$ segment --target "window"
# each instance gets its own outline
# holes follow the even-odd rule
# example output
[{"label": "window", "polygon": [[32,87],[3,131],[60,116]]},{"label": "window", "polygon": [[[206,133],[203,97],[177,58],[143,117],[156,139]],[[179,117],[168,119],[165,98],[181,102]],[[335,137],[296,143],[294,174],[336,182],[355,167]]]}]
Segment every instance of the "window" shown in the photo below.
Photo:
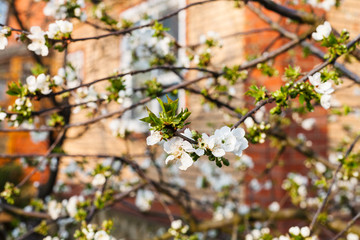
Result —
[{"label": "window", "polygon": [[2,24],[6,25],[8,13],[9,3],[3,0],[0,0],[0,24]]},{"label": "window", "polygon": [[6,92],[8,82],[11,80],[10,75],[11,77],[10,70],[10,64],[9,62],[5,62],[5,63],[0,64],[0,100],[1,102],[6,100],[7,97]]},{"label": "window", "polygon": [[[181,0],[177,1],[173,0],[150,0],[126,11],[120,15],[126,19],[130,19],[138,25],[143,24],[141,17],[147,14],[152,19],[157,19],[170,13],[185,5],[185,1]],[[142,34],[146,34],[147,29],[139,29],[137,33],[135,32],[130,36],[124,37],[121,44],[121,69],[129,70],[130,66],[132,70],[145,69],[149,67],[146,62],[141,61],[139,57],[139,61],[129,66],[129,62],[133,59],[133,51],[131,46],[132,42],[140,42],[136,38],[137,34],[141,43]],[[172,85],[180,82],[181,80],[175,73],[167,72],[160,70],[155,70],[150,73],[139,74],[132,77],[132,79],[127,81],[126,85],[133,88],[142,87],[145,80],[152,80],[155,76],[158,82],[164,85]],[[176,15],[161,22],[166,27],[171,29],[167,32],[181,44],[184,44],[185,40],[185,20],[184,11],[182,14]],[[128,120],[139,126],[137,129],[142,129],[147,130],[146,124],[139,121],[140,118],[145,117],[147,113],[144,106],[140,106],[124,115],[123,118]],[[179,99],[180,108],[184,107],[184,91],[179,91],[176,95],[172,94],[168,94],[169,97],[173,99]],[[160,112],[160,107],[156,99],[146,105],[155,113]],[[140,92],[136,92],[132,96],[131,102],[137,102],[144,97]],[[176,54],[177,58],[185,57],[183,50],[179,50]],[[166,95],[161,98],[166,102]],[[144,59],[148,56],[145,52]],[[134,51],[141,51],[141,49],[137,49]]]}]

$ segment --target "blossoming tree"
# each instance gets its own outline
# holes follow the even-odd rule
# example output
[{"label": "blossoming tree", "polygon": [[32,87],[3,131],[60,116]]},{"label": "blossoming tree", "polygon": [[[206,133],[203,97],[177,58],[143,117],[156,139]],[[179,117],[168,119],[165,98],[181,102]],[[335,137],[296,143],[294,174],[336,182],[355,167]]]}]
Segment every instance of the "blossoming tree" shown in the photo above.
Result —
[{"label": "blossoming tree", "polygon": [[[346,28],[339,32],[323,17],[323,13],[341,5],[342,1],[328,0],[281,1],[264,0],[230,1],[234,8],[248,8],[268,24],[270,29],[254,29],[232,35],[256,34],[265,31],[279,32],[279,37],[291,40],[276,49],[252,56],[236,65],[215,66],[212,61],[223,46],[222,36],[214,32],[203,33],[197,44],[192,46],[179,42],[162,23],[197,6],[210,5],[218,0],[208,0],[193,2],[155,18],[144,11],[142,16],[118,19],[113,16],[107,1],[51,0],[38,7],[54,21],[45,29],[34,25],[28,30],[2,24],[0,32],[0,50],[5,50],[13,37],[24,44],[39,64],[23,82],[9,82],[6,93],[15,98],[12,104],[1,110],[0,119],[4,124],[1,132],[30,132],[33,141],[42,141],[53,136],[45,154],[0,154],[1,159],[9,159],[25,169],[31,167],[31,171],[26,171],[18,181],[7,181],[1,192],[0,209],[11,216],[13,223],[1,227],[8,239],[119,239],[123,237],[114,234],[114,223],[111,218],[99,222],[94,220],[96,215],[130,198],[135,198],[136,211],[152,215],[154,203],[158,204],[168,223],[165,230],[152,235],[155,239],[296,239],[359,239],[360,231],[357,221],[360,216],[358,179],[359,155],[356,145],[360,137],[356,131],[348,130],[348,141],[342,142],[330,157],[319,155],[300,134],[295,140],[287,135],[287,126],[292,122],[311,132],[317,120],[305,117],[311,112],[322,111],[331,114],[341,115],[354,113],[357,109],[333,107],[333,94],[348,87],[342,85],[341,76],[359,85],[360,77],[349,69],[346,63],[339,63],[342,58],[360,60],[358,45],[360,34],[352,38]],[[147,147],[142,152],[148,157],[141,163],[136,157],[124,152],[115,155],[105,152],[97,155],[87,154],[86,149],[76,154],[70,154],[62,147],[70,128],[85,127],[111,118],[108,127],[115,137],[126,139],[145,125],[145,137],[136,140],[146,142]],[[117,37],[128,44],[121,68],[99,79],[82,81],[75,67],[67,61],[68,48],[76,43]],[[271,181],[261,183],[259,179],[281,165],[279,159],[285,148],[293,148],[308,159],[302,163],[306,172],[289,171],[286,178],[277,183],[284,191],[282,200],[265,204],[254,204],[261,196],[261,190],[276,188]],[[323,61],[305,73],[295,61],[283,70],[283,83],[273,92],[258,82],[250,85],[251,74],[257,71],[269,78],[280,73],[275,64],[278,56],[300,46]],[[203,103],[192,102],[188,105],[214,106],[211,111],[226,112],[229,116],[226,124],[206,131],[193,128],[191,112],[176,99],[180,90],[202,97]],[[253,174],[257,164],[247,150],[271,140],[277,153],[261,174]],[[55,52],[65,60],[54,76],[42,64],[41,58]],[[106,33],[93,36],[73,37],[74,22],[81,22]],[[45,183],[33,184],[31,198],[23,200],[23,194],[33,174],[49,171],[49,180]],[[146,115],[135,120],[144,125],[132,124],[124,116],[135,109],[146,106]],[[169,72],[176,75],[180,81],[164,85],[156,78]],[[196,186],[186,186],[187,172],[197,168]],[[143,73],[151,73],[154,78],[141,81],[141,87],[134,83]],[[207,196],[201,198],[188,188],[208,189]],[[38,109],[36,102],[50,100],[54,106]],[[72,179],[79,178],[80,191],[72,191]],[[73,121],[74,115],[88,113],[85,121]],[[275,14],[288,20],[275,22],[266,13]],[[158,101],[159,110],[154,110],[148,103]],[[16,10],[16,6],[12,5],[19,24],[23,26]],[[241,198],[250,191],[253,199]],[[288,30],[288,26],[298,25],[298,30]]]}]

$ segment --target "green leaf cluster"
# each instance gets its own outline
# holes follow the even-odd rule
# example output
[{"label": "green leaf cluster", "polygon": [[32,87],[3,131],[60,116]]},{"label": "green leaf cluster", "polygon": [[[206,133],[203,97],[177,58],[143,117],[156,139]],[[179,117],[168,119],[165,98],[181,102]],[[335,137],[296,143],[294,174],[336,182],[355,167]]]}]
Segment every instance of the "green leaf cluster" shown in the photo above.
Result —
[{"label": "green leaf cluster", "polygon": [[248,74],[247,71],[239,71],[239,66],[236,65],[230,68],[226,66],[223,69],[224,74],[223,77],[228,80],[230,84],[234,85],[237,81],[238,79],[242,79],[242,80],[246,79]]},{"label": "green leaf cluster", "polygon": [[113,199],[114,191],[112,189],[108,189],[104,191],[105,192],[97,196],[96,197],[94,201],[94,205],[95,205],[97,209],[102,209],[107,205],[105,204]]},{"label": "green leaf cluster", "polygon": [[330,70],[326,68],[324,68],[321,72],[321,81],[324,82],[329,81],[327,80],[332,80],[337,85],[343,82],[339,78],[339,72],[336,70]]},{"label": "green leaf cluster", "polygon": [[165,35],[164,31],[165,32],[170,30],[170,28],[164,27],[162,23],[160,23],[157,21],[155,21],[153,26],[152,27],[152,28],[154,31],[153,37],[159,38],[163,38]]},{"label": "green leaf cluster", "polygon": [[171,65],[173,65],[176,61],[176,57],[171,53],[170,53],[163,56],[157,56],[151,59],[149,63],[151,67],[152,66]]},{"label": "green leaf cluster", "polygon": [[288,83],[284,86],[283,86],[278,90],[273,93],[272,92],[272,96],[275,100],[276,106],[270,110],[271,115],[272,114],[279,114],[282,112],[282,108],[286,108],[290,106],[288,101],[289,97],[292,99],[299,97],[298,98],[300,104],[305,106],[306,109],[311,113],[314,109],[313,105],[311,104],[311,100],[315,99],[315,100],[319,101],[319,97],[318,94],[313,91],[313,87],[310,83],[306,82],[298,83],[293,83],[293,81],[289,83]]},{"label": "green leaf cluster", "polygon": [[26,91],[21,82],[15,83],[17,82],[10,82],[8,85],[8,89],[6,93],[11,96],[16,96],[20,97],[25,95]]},{"label": "green leaf cluster", "polygon": [[161,84],[154,78],[155,79],[145,81],[145,83],[144,83],[146,88],[145,90],[146,96],[153,98],[160,95],[159,94],[163,91],[163,88]]},{"label": "green leaf cluster", "polygon": [[4,198],[8,204],[14,204],[15,200],[15,197],[19,196],[20,192],[20,189],[16,187],[13,183],[7,182],[6,183],[4,187],[4,189],[0,194],[0,196]]},{"label": "green leaf cluster", "polygon": [[125,84],[124,83],[124,79],[121,77],[113,77],[108,80],[110,84],[106,89],[109,93],[108,95],[108,99],[109,101],[114,100],[116,101],[119,97],[119,91],[125,90],[126,88]]},{"label": "green leaf cluster", "polygon": [[121,28],[123,29],[127,29],[135,25],[134,24],[132,21],[125,19],[121,19]]},{"label": "green leaf cluster", "polygon": [[256,103],[262,100],[268,99],[267,98],[267,89],[263,86],[259,88],[259,87],[255,85],[251,85],[249,88],[249,89],[245,94],[252,97],[256,100]]},{"label": "green leaf cluster", "polygon": [[63,116],[59,115],[56,113],[55,113],[51,115],[50,118],[47,123],[49,125],[47,126],[54,127],[59,127],[65,125]]},{"label": "green leaf cluster", "polygon": [[276,76],[278,76],[279,73],[278,70],[266,63],[259,63],[257,66],[257,67],[261,72],[263,75],[271,77]]},{"label": "green leaf cluster", "polygon": [[294,81],[301,75],[301,71],[300,67],[293,67],[290,65],[289,64],[288,68],[285,69],[285,71],[284,75],[287,80]]},{"label": "green leaf cluster", "polygon": [[178,103],[178,98],[174,101],[167,96],[167,103],[163,102],[159,97],[157,99],[163,111],[157,116],[152,112],[148,108],[148,116],[139,120],[150,124],[152,130],[159,131],[161,132],[164,139],[168,139],[174,136],[175,132],[185,127],[188,123],[184,123],[191,114],[188,109],[182,110],[177,115]]},{"label": "green leaf cluster", "polygon": [[263,122],[259,123],[261,124],[253,124],[255,125],[247,129],[247,138],[251,143],[255,144],[259,143],[263,143],[265,141],[266,133],[270,128],[270,124],[266,124]]},{"label": "green leaf cluster", "polygon": [[345,30],[341,32],[340,37],[336,38],[336,37],[332,32],[327,38],[323,38],[321,45],[325,47],[329,48],[329,52],[330,53],[326,54],[325,58],[329,58],[331,60],[338,56],[342,55],[348,52],[349,51],[346,46],[346,43],[349,38],[350,38],[350,33]]},{"label": "green leaf cluster", "polygon": [[[211,58],[212,57],[210,52],[206,51],[198,55],[199,59],[199,61],[197,65],[198,66],[203,68],[208,66],[210,64]],[[194,56],[193,56],[189,59],[192,60],[194,59]]]}]

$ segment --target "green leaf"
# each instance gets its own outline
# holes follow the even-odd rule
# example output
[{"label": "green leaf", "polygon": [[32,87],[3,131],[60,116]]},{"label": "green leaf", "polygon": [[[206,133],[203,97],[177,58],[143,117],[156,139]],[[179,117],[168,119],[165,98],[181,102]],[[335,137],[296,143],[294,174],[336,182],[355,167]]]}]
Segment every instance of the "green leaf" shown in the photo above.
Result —
[{"label": "green leaf", "polygon": [[299,97],[299,101],[302,105],[304,103],[305,99],[304,95],[301,94]]}]

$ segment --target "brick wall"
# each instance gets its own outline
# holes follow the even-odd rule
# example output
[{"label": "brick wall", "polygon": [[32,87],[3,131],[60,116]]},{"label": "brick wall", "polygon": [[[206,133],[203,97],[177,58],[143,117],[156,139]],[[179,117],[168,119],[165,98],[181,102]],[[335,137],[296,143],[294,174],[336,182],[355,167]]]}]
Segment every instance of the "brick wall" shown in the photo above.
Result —
[{"label": "brick wall", "polygon": [[[340,87],[345,87],[345,89],[334,91],[333,98],[342,105],[347,105],[353,108],[353,112],[347,116],[341,117],[336,117],[329,119],[328,134],[330,145],[332,150],[344,139],[348,141],[353,141],[348,136],[346,128],[351,128],[354,132],[358,132],[360,129],[359,120],[359,116],[360,88],[358,84],[352,84],[354,82],[343,77],[343,83]],[[340,32],[343,29],[347,29],[350,33],[350,40],[360,33],[360,27],[359,20],[360,12],[359,14],[360,1],[356,0],[346,0],[342,2],[341,7],[337,10],[333,10],[328,13],[328,18],[333,28]],[[360,62],[355,59],[353,59],[351,64],[347,64],[349,69],[356,74],[359,75]],[[345,58],[342,58],[338,61],[344,62]]]}]

